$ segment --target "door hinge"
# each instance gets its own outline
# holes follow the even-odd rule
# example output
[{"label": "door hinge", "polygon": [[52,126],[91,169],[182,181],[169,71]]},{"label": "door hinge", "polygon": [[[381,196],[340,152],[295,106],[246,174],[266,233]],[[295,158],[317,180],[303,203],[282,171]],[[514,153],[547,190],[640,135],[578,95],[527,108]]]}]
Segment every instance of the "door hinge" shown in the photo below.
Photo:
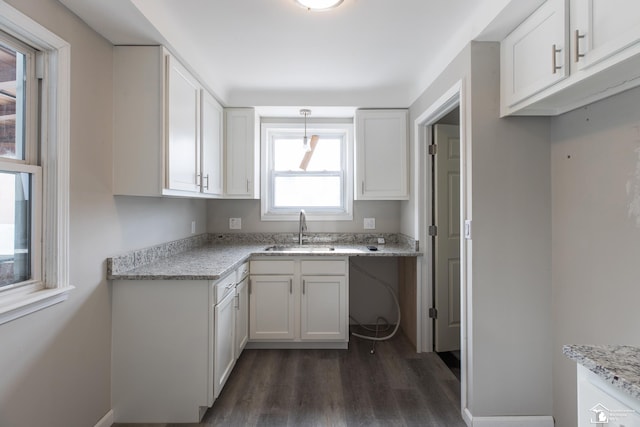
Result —
[{"label": "door hinge", "polygon": [[437,146],[436,144],[432,144],[428,146],[428,154],[431,155],[436,155],[437,153]]},{"label": "door hinge", "polygon": [[435,225],[430,225],[428,228],[428,235],[431,236],[437,236],[437,226]]},{"label": "door hinge", "polygon": [[429,318],[436,319],[437,319],[437,309],[435,308],[429,308],[428,312]]}]

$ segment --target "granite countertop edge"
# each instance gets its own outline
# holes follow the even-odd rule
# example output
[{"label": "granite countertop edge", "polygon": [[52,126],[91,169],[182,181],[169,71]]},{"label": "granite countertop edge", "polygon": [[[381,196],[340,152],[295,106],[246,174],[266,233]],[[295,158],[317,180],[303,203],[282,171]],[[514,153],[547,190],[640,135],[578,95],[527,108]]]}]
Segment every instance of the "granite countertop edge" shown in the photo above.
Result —
[{"label": "granite countertop edge", "polygon": [[253,243],[247,244],[237,243],[215,243],[198,247],[119,273],[113,273],[108,269],[107,280],[216,280],[226,276],[252,257],[290,257],[294,256],[315,257],[329,257],[344,256],[349,257],[378,256],[405,256],[414,257],[421,256],[422,252],[417,251],[407,246],[395,244],[389,244],[379,247],[377,251],[368,251],[365,245],[343,244],[331,244],[335,249],[331,251],[314,252],[298,251],[290,252],[264,250],[273,245]]},{"label": "granite countertop edge", "polygon": [[563,345],[563,354],[570,359],[575,361],[597,375],[606,382],[623,391],[636,399],[640,400],[640,347],[620,345]]}]

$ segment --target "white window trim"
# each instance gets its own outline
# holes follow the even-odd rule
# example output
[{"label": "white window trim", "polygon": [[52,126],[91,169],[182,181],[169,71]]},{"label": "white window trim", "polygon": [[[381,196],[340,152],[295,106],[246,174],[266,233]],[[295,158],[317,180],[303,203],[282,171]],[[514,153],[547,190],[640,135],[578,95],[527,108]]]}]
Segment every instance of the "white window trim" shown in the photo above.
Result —
[{"label": "white window trim", "polygon": [[20,287],[0,294],[0,324],[5,323],[66,300],[70,291],[75,288],[69,284],[69,182],[70,108],[70,45],[62,39],[12,7],[0,0],[0,29],[45,53],[43,57],[42,71],[49,85],[43,85],[42,100],[47,116],[43,115],[41,127],[42,135],[42,180],[43,184],[42,213],[42,233],[43,237],[42,258],[42,282]]},{"label": "white window trim", "polygon": [[[327,119],[307,122],[307,132],[310,136],[313,132],[320,133],[345,133],[344,181],[345,213],[330,212],[325,213],[315,212],[307,212],[306,217],[307,221],[349,221],[353,219],[353,122],[339,119]],[[290,121],[278,120],[274,121],[263,121],[261,125],[261,220],[266,221],[299,221],[299,212],[291,213],[281,213],[269,212],[269,201],[272,197],[271,190],[271,172],[269,168],[270,160],[269,141],[270,135],[279,133],[298,132],[304,128],[304,122],[289,120]]]}]

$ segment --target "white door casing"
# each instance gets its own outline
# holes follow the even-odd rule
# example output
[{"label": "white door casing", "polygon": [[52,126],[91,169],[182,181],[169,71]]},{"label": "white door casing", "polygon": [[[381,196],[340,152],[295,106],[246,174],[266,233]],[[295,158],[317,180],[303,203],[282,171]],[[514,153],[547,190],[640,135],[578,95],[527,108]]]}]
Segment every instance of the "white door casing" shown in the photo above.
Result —
[{"label": "white door casing", "polygon": [[435,270],[434,299],[436,310],[434,346],[437,352],[460,350],[460,188],[460,133],[459,126],[453,125],[434,125],[434,140],[437,146],[437,153],[434,157],[434,187],[435,215],[434,220],[438,230],[435,238],[434,263]]}]

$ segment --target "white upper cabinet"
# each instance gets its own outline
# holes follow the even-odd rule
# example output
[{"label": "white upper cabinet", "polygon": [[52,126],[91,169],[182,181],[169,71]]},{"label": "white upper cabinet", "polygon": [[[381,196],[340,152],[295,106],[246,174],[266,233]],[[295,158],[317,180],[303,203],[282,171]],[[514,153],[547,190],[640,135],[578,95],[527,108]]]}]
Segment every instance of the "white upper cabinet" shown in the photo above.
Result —
[{"label": "white upper cabinet", "polygon": [[223,109],[211,94],[203,89],[202,94],[202,115],[201,138],[202,144],[201,149],[201,177],[200,181],[203,193],[209,194],[213,196],[222,196],[223,190]]},{"label": "white upper cabinet", "polygon": [[227,108],[224,110],[225,118],[225,198],[259,199],[259,144],[257,140],[259,121],[253,108]]},{"label": "white upper cabinet", "polygon": [[567,18],[565,0],[548,0],[501,43],[501,74],[508,77],[501,79],[503,102],[510,107],[558,82],[569,75],[567,34],[565,28]]},{"label": "white upper cabinet", "polygon": [[409,175],[408,154],[408,110],[398,109],[396,110],[357,110],[355,118],[356,123],[355,184],[355,199],[360,200],[405,200],[409,198],[408,179]]},{"label": "white upper cabinet", "polygon": [[573,33],[575,46],[575,58],[578,69],[585,69],[610,57],[640,40],[640,3],[636,0],[574,0],[572,6],[575,10],[576,26]]},{"label": "white upper cabinet", "polygon": [[148,196],[219,197],[222,193],[222,108],[189,71],[161,46],[114,46],[114,125],[113,152],[113,195]]},{"label": "white upper cabinet", "polygon": [[639,85],[637,70],[640,66],[640,3],[635,0],[548,0],[501,42],[501,115],[557,115],[588,104]]},{"label": "white upper cabinet", "polygon": [[165,55],[168,70],[166,110],[168,125],[167,151],[168,189],[179,190],[197,192],[200,188],[200,96],[201,88],[197,80],[176,60],[169,55]]}]

